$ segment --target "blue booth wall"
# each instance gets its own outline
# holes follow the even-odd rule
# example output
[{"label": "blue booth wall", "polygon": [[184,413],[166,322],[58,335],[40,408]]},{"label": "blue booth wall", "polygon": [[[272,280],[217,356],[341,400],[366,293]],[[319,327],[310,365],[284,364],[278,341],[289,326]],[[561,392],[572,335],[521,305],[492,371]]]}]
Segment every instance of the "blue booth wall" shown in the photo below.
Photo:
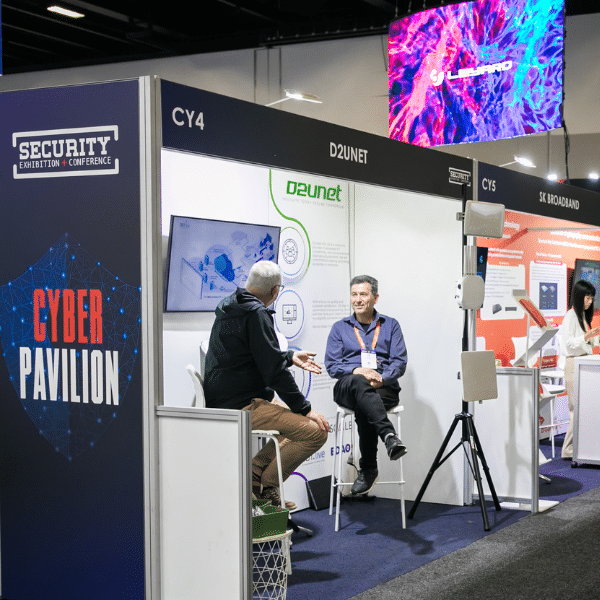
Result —
[{"label": "blue booth wall", "polygon": [[5,598],[85,599],[144,598],[144,529],[141,328],[139,84],[138,80],[69,87],[0,93],[0,179],[2,183],[0,233],[0,338],[0,445],[1,593]]}]

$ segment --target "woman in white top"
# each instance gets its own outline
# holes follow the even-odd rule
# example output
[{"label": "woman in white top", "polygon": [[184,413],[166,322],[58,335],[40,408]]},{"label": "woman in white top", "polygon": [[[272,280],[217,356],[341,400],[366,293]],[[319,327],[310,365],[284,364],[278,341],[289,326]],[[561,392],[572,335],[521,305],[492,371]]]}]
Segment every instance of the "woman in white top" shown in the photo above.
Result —
[{"label": "woman in white top", "polygon": [[574,384],[574,357],[593,353],[592,347],[595,342],[594,338],[600,334],[600,327],[592,329],[591,324],[594,311],[593,302],[596,291],[592,284],[584,280],[579,280],[574,284],[571,299],[572,308],[568,311],[563,320],[562,327],[561,353],[566,357],[564,371],[565,386],[568,397],[569,413],[569,422],[561,454],[562,458],[572,458],[573,454]]}]

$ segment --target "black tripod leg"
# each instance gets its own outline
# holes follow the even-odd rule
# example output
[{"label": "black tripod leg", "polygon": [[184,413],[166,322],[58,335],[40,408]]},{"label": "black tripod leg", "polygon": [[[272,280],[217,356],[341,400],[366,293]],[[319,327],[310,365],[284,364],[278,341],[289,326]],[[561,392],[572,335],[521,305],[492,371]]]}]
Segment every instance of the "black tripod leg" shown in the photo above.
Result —
[{"label": "black tripod leg", "polygon": [[474,421],[472,422],[473,436],[476,446],[488,484],[495,505],[496,511],[500,511],[501,507],[491,476],[488,465],[486,461],[476,429]]},{"label": "black tripod leg", "polygon": [[471,451],[472,461],[472,465],[474,473],[474,477],[477,485],[482,516],[484,524],[484,530],[489,531],[490,527],[485,504],[485,500],[479,465],[477,450],[475,444],[475,438],[473,434],[473,429],[472,416],[467,414],[466,419],[466,423],[469,435],[469,447]]},{"label": "black tripod leg", "polygon": [[417,508],[433,475],[439,466],[443,455],[455,429],[459,420],[459,416],[456,416],[441,446],[439,451],[434,460],[426,478],[412,506],[410,511],[407,515],[409,519],[413,518]]}]

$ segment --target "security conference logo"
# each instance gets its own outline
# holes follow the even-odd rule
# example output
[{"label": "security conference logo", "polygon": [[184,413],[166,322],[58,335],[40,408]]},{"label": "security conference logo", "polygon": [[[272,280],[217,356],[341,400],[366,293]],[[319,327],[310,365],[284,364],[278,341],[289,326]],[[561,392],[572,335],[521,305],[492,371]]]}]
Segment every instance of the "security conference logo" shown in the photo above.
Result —
[{"label": "security conference logo", "polygon": [[46,439],[55,451],[70,461],[83,452],[93,449],[110,424],[116,420],[125,398],[139,351],[141,319],[140,289],[121,280],[118,274],[113,274],[66,233],[34,264],[27,267],[21,276],[0,286],[0,343],[10,380],[23,409],[40,435]]},{"label": "security conference logo", "polygon": [[119,160],[116,156],[119,136],[118,125],[102,126],[22,132],[15,132],[12,136],[12,145],[16,152],[13,168],[14,179],[104,175],[119,174]]}]

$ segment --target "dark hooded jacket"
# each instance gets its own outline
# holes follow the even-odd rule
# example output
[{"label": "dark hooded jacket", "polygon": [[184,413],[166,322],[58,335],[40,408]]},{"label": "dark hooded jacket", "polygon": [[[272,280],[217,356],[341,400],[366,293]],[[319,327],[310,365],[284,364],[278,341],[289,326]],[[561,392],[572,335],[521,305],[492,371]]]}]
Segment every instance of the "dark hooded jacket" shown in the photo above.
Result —
[{"label": "dark hooded jacket", "polygon": [[245,288],[238,288],[236,292],[221,301],[216,310],[216,319],[211,331],[208,353],[206,357],[204,389],[207,407],[234,409],[241,409],[250,404],[253,397],[272,401],[275,391],[294,413],[308,414],[312,408],[300,391],[288,367],[292,365],[293,351],[282,352],[275,332],[273,312]]}]

